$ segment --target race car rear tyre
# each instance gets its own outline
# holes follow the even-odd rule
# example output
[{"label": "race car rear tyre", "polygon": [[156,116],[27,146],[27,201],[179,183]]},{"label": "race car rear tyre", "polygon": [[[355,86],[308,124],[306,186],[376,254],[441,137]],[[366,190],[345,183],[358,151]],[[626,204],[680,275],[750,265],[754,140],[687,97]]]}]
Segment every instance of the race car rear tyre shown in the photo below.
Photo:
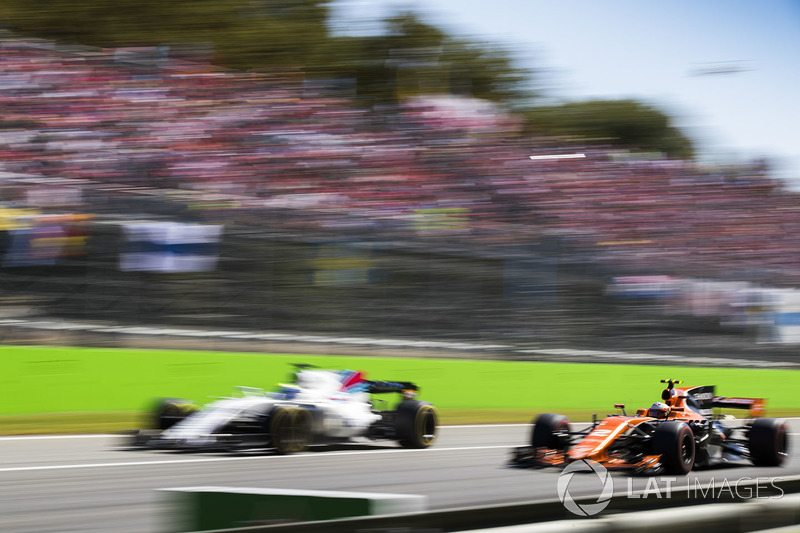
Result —
[{"label": "race car rear tyre", "polygon": [[755,420],[751,427],[749,434],[749,450],[752,463],[757,466],[780,466],[788,456],[788,426],[784,420],[763,418]]},{"label": "race car rear tyre", "polygon": [[684,475],[691,471],[695,462],[695,444],[694,435],[690,427],[683,422],[675,421],[670,421],[659,424],[652,435],[653,454],[661,455],[661,460],[665,473],[669,474]]},{"label": "race car rear tyre", "polygon": [[157,400],[155,408],[153,410],[153,424],[155,428],[163,431],[168,429],[198,410],[198,406],[192,402],[187,400],[174,398],[162,398]]},{"label": "race car rear tyre", "polygon": [[561,450],[567,450],[569,447],[569,434],[571,430],[568,418],[564,415],[549,413],[545,413],[540,415],[535,419],[531,435],[531,446],[535,448],[545,448]]},{"label": "race car rear tyre", "polygon": [[300,407],[290,406],[278,406],[273,409],[269,418],[270,426],[270,438],[271,444],[275,451],[280,454],[296,453],[306,450],[311,443],[312,431],[312,418],[310,412]]},{"label": "race car rear tyre", "polygon": [[430,403],[414,400],[403,400],[397,407],[395,418],[396,430],[399,443],[405,448],[426,448],[434,444],[437,435],[438,417],[438,410]]}]

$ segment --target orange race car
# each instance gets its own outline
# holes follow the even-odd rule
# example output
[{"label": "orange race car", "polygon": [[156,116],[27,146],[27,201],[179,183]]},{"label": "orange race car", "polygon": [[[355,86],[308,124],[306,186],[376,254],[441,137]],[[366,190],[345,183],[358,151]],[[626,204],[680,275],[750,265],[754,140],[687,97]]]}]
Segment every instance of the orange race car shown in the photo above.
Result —
[{"label": "orange race car", "polygon": [[[573,461],[586,459],[595,461],[610,469],[625,469],[639,473],[687,474],[690,470],[739,459],[747,459],[758,466],[779,466],[788,457],[788,424],[781,419],[759,418],[763,412],[765,399],[755,398],[721,397],[714,394],[714,386],[674,387],[682,381],[669,379],[660,381],[667,384],[659,401],[647,409],[639,409],[635,415],[627,415],[623,403],[614,406],[622,411],[599,421],[595,418],[590,427],[581,431],[573,431],[566,416],[551,413],[539,415],[533,426],[530,445],[516,448],[511,462],[520,466],[563,466]],[[732,416],[714,414],[714,408],[748,409],[751,420],[736,423]]]}]

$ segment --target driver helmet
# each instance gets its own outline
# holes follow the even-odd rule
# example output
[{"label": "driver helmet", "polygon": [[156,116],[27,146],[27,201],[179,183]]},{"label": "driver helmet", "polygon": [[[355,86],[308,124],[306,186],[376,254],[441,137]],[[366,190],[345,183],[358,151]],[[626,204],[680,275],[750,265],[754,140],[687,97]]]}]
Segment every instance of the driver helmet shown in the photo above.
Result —
[{"label": "driver helmet", "polygon": [[648,411],[648,416],[658,419],[666,419],[669,411],[669,406],[662,402],[654,402]]},{"label": "driver helmet", "polygon": [[301,387],[293,384],[279,384],[279,391],[281,395],[281,399],[285,400],[289,400],[294,399],[297,394],[301,391]]}]

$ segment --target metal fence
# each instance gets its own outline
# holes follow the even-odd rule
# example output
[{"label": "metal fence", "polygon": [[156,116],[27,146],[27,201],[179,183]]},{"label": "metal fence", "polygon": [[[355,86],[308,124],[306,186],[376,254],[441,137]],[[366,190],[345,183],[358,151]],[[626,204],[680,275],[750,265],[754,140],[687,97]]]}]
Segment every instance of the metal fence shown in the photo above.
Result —
[{"label": "metal fence", "polygon": [[[95,192],[91,198],[97,216],[88,226],[86,254],[53,266],[0,268],[0,293],[5,311],[24,305],[30,312],[68,319],[130,324],[164,325],[435,339],[492,340],[541,346],[565,344],[617,349],[653,347],[727,352],[729,347],[754,344],[746,331],[723,331],[712,321],[666,317],[620,306],[603,293],[610,273],[588,252],[571,249],[558,237],[535,233],[535,228],[502,227],[496,235],[413,235],[347,218],[349,227],[329,227],[299,211],[197,210],[160,194],[112,195]],[[120,269],[119,260],[123,244],[121,224],[138,218],[223,222],[225,226],[215,271],[186,273],[127,272]]]}]

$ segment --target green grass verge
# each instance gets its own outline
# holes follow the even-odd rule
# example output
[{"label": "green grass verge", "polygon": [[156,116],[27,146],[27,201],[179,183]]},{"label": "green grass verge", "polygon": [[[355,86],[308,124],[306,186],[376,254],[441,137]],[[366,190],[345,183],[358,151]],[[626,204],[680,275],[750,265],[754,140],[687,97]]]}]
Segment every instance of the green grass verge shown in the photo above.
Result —
[{"label": "green grass verge", "polygon": [[138,415],[158,396],[184,397],[202,403],[230,394],[237,385],[270,388],[288,377],[293,362],[305,362],[328,368],[364,369],[374,379],[415,381],[421,388],[421,398],[439,406],[444,424],[528,422],[537,412],[558,411],[579,420],[612,412],[614,403],[625,403],[632,409],[649,405],[660,396],[659,378],[681,378],[688,384],[714,384],[722,395],[766,397],[770,414],[790,415],[800,413],[800,396],[795,393],[798,371],[571,363],[489,361],[420,358],[393,358],[149,350],[18,346],[0,348],[0,434],[115,431],[137,425]]},{"label": "green grass verge", "polygon": [[140,413],[130,412],[122,412],[118,413],[70,413],[35,415],[26,415],[4,416],[0,417],[0,435],[58,434],[73,434],[116,433],[140,427],[142,418]]}]

